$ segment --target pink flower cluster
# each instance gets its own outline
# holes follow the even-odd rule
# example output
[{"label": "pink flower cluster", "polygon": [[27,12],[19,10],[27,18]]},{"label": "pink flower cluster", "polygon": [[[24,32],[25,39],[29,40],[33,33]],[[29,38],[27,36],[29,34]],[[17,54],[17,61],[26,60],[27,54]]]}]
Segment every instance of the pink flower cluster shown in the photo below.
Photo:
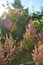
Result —
[{"label": "pink flower cluster", "polygon": [[[3,48],[3,45],[0,43],[0,65],[5,65],[6,63],[9,63],[7,61],[10,58],[11,59],[12,56],[14,58],[14,51],[15,51],[15,47],[16,47],[14,42],[12,41],[12,37],[8,38],[7,34],[6,34],[6,40],[4,45],[4,48]],[[6,56],[5,56],[6,53]],[[6,48],[4,49],[4,48]]]},{"label": "pink flower cluster", "polygon": [[2,45],[0,45],[0,65],[4,65],[5,63],[4,55],[4,51],[2,47]]},{"label": "pink flower cluster", "polygon": [[[31,20],[28,26],[27,25],[26,31],[24,37],[25,39],[30,38],[31,38],[35,39],[33,38],[37,39],[35,43],[38,43],[35,45],[35,49],[34,49],[32,54],[33,58],[33,60],[34,60],[36,65],[41,65],[41,64],[39,64],[43,62],[43,27],[42,30],[39,32],[37,32],[37,30],[34,26],[33,22]],[[42,65],[43,65],[43,64],[42,64]]]},{"label": "pink flower cluster", "polygon": [[43,63],[43,44],[39,45],[38,44],[38,49],[35,44],[35,49],[34,49],[32,54],[33,58],[33,60],[34,60],[36,65],[41,65],[39,64]]},{"label": "pink flower cluster", "polygon": [[30,22],[26,29],[25,35],[24,36],[26,39],[30,37],[33,38],[36,36],[36,30],[33,23]]}]

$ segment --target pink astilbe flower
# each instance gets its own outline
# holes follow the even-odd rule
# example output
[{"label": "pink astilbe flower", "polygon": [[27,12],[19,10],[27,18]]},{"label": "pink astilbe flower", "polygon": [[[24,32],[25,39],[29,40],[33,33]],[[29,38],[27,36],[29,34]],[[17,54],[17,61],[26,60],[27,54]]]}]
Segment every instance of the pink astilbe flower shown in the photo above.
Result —
[{"label": "pink astilbe flower", "polygon": [[13,58],[14,60],[14,52],[16,47],[14,41],[12,41],[11,35],[9,39],[6,33],[6,37],[5,46],[5,51],[6,55],[5,60],[10,59],[8,58],[12,59]]},{"label": "pink astilbe flower", "polygon": [[[32,54],[34,61],[37,61],[38,55],[38,51],[36,45],[35,47],[35,51],[34,49]],[[34,54],[33,55],[33,53],[34,53]]]},{"label": "pink astilbe flower", "polygon": [[[15,48],[14,43],[11,38],[12,37],[8,38],[7,34],[6,36],[6,40],[5,45],[7,54],[9,54],[9,56],[12,55],[14,53]],[[12,53],[12,54],[11,54],[11,53]]]},{"label": "pink astilbe flower", "polygon": [[29,25],[29,30],[31,38],[32,37],[34,37],[35,31],[34,25],[31,23]]},{"label": "pink astilbe flower", "polygon": [[30,21],[30,22],[26,29],[25,36],[27,38],[32,37],[30,38],[34,38],[36,34],[36,30],[34,26],[33,22]]},{"label": "pink astilbe flower", "polygon": [[6,33],[6,38],[5,45],[7,54],[8,53],[10,53],[10,48],[9,39]]},{"label": "pink astilbe flower", "polygon": [[41,45],[38,45],[38,49],[35,45],[35,49],[34,49],[32,54],[33,58],[33,60],[34,60],[36,65],[40,65],[42,63],[43,65],[43,44],[39,44]]},{"label": "pink astilbe flower", "polygon": [[40,45],[39,43],[38,49],[41,61],[43,61],[43,44],[42,41]]},{"label": "pink astilbe flower", "polygon": [[0,45],[0,65],[5,65],[4,55],[4,51],[2,47],[2,45]]}]

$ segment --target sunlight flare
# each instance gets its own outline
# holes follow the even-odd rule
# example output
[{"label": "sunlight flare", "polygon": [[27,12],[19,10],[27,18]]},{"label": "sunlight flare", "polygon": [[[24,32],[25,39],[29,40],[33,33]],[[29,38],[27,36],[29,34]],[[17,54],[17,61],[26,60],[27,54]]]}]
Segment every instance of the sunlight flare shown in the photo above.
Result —
[{"label": "sunlight flare", "polygon": [[0,15],[1,17],[4,11],[6,9],[0,4]]}]

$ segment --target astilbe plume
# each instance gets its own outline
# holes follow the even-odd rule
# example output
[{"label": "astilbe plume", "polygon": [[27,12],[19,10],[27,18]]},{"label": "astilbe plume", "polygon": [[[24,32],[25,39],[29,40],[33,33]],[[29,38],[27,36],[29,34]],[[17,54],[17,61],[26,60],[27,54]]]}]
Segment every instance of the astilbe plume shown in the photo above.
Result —
[{"label": "astilbe plume", "polygon": [[36,65],[40,65],[43,64],[43,42],[39,41],[38,44],[38,48],[35,44],[35,49],[34,49],[32,54],[33,58],[33,60],[34,60]]},{"label": "astilbe plume", "polygon": [[[43,27],[42,30],[39,32],[37,32],[37,30],[34,26],[33,22],[31,20],[30,22],[26,29],[25,36],[24,34],[25,39],[30,38],[35,38],[36,40],[35,44],[36,44],[35,46],[35,50],[34,48],[32,55],[33,57],[33,61],[34,60],[36,65],[41,65],[41,64],[43,60],[43,51],[42,53],[43,49]],[[35,40],[34,39],[34,41],[35,41]],[[37,45],[36,43],[37,42]]]},{"label": "astilbe plume", "polygon": [[36,32],[33,24],[31,22],[29,25],[29,29],[30,37],[34,37],[35,36],[35,32]]},{"label": "astilbe plume", "polygon": [[26,29],[25,35],[24,35],[26,39],[29,38],[29,37],[34,38],[36,34],[36,30],[34,26],[32,19]]},{"label": "astilbe plume", "polygon": [[[9,39],[6,33],[6,40],[4,46],[1,42],[0,40],[0,65],[5,65],[10,62],[9,57],[12,61],[14,59],[14,55],[15,49],[16,48],[15,43],[12,38],[11,35]],[[8,61],[9,61],[9,62],[8,63]]]},{"label": "astilbe plume", "polygon": [[14,55],[15,48],[16,46],[15,47],[13,40],[12,42],[12,37],[8,38],[7,34],[6,33],[6,38],[5,45],[6,49],[7,57],[8,58]]},{"label": "astilbe plume", "polygon": [[4,65],[5,63],[4,52],[3,48],[0,42],[0,65]]}]

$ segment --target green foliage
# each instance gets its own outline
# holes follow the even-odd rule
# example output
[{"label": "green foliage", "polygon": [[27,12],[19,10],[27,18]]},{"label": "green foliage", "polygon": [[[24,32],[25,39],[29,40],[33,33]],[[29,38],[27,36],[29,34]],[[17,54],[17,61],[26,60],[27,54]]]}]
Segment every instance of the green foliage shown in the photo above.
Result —
[{"label": "green foliage", "polygon": [[43,21],[41,22],[42,21],[38,22],[34,22],[34,25],[37,30],[37,32],[40,32],[42,30],[43,26]]},{"label": "green foliage", "polygon": [[33,65],[31,64],[35,65],[34,64],[33,60],[31,60],[31,54],[29,54],[28,50],[24,50],[24,51],[25,52],[16,54],[14,60],[9,64],[11,65],[15,65],[13,64],[18,65],[16,64],[20,65],[22,64],[25,65]]}]

